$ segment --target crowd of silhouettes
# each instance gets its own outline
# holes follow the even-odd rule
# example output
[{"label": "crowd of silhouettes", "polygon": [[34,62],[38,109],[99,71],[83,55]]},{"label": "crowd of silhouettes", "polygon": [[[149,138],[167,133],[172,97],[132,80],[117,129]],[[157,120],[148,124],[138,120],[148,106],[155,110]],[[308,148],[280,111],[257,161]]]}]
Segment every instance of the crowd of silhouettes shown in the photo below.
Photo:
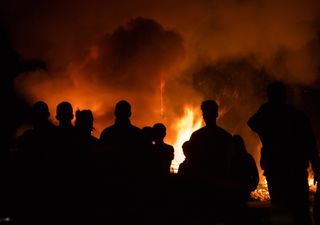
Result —
[{"label": "crowd of silhouettes", "polygon": [[[10,183],[11,215],[17,224],[122,224],[223,224],[227,225],[238,224],[250,224],[250,215],[247,203],[250,199],[250,193],[257,188],[259,181],[259,173],[254,159],[247,151],[245,142],[241,136],[232,134],[217,125],[218,105],[214,100],[202,101],[201,108],[205,126],[193,132],[189,140],[184,143],[182,147],[186,158],[180,165],[177,175],[171,172],[171,164],[174,157],[174,147],[164,142],[167,127],[161,123],[139,128],[131,123],[131,104],[122,99],[115,106],[114,112],[115,120],[114,124],[104,129],[99,138],[93,137],[94,119],[92,111],[88,109],[74,111],[70,102],[61,102],[56,108],[57,127],[49,120],[50,116],[48,105],[41,100],[32,105],[32,127],[19,136],[11,148]],[[310,161],[316,178],[319,182],[320,162],[315,137],[305,114],[286,103],[286,90],[284,84],[276,82],[269,85],[267,92],[268,100],[248,121],[249,127],[260,136],[262,144],[260,163],[267,180],[272,204],[285,211],[286,215],[297,225],[311,225],[307,167]],[[319,191],[315,197],[314,212],[314,219],[319,225]]]}]

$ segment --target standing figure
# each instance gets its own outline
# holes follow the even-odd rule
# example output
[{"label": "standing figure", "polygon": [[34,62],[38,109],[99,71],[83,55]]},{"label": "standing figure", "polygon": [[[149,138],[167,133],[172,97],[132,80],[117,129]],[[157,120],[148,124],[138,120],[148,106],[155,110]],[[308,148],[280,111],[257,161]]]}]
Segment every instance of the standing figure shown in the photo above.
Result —
[{"label": "standing figure", "polygon": [[296,224],[307,225],[311,224],[309,208],[309,197],[308,174],[307,170],[310,161],[314,172],[316,180],[319,180],[319,157],[315,138],[310,124],[305,114],[293,106],[286,103],[286,86],[280,82],[275,82],[268,85],[267,92],[268,101],[260,107],[258,111],[249,119],[248,125],[252,130],[258,134],[262,144],[260,163],[266,177],[268,184],[271,201],[274,205],[286,210],[292,217]]},{"label": "standing figure", "polygon": [[[189,142],[183,146],[187,152],[184,166],[188,171],[188,180],[192,182],[189,186],[189,195],[185,197],[188,198],[191,203],[191,208],[193,208],[190,213],[200,213],[202,218],[210,219],[210,222],[223,222],[227,223],[227,220],[232,220],[230,214],[233,214],[234,210],[231,205],[227,206],[225,203],[231,201],[231,191],[232,187],[230,185],[231,156],[233,155],[232,140],[232,135],[222,128],[217,125],[218,109],[217,103],[213,100],[202,101],[201,109],[204,121],[207,125],[192,133]],[[212,207],[209,209],[206,207],[208,206]],[[195,215],[196,219],[199,215]],[[209,221],[202,221],[205,223]]]},{"label": "standing figure", "polygon": [[79,155],[77,133],[75,128],[72,123],[74,116],[72,104],[66,101],[63,101],[58,104],[56,108],[56,119],[58,120],[58,124],[55,147],[55,151],[51,152],[50,157],[50,167],[52,179],[52,185],[51,185],[55,192],[52,196],[52,202],[57,205],[56,210],[58,215],[53,218],[64,221],[70,223],[75,220],[76,210],[75,210],[77,195],[74,190],[77,188],[77,184],[78,162]]},{"label": "standing figure", "polygon": [[154,146],[159,162],[159,171],[161,175],[169,175],[170,171],[171,163],[174,157],[174,150],[173,146],[169,145],[164,142],[164,139],[166,135],[166,128],[164,124],[160,123],[156,123],[153,127],[153,138],[155,143]]},{"label": "standing figure", "polygon": [[233,138],[234,154],[232,157],[232,174],[235,181],[235,186],[239,192],[239,196],[240,200],[249,201],[251,192],[257,188],[259,181],[259,175],[255,160],[247,151],[244,141],[242,137],[238,135],[234,135]]},{"label": "standing figure", "polygon": [[108,200],[112,205],[114,219],[112,224],[123,224],[134,223],[141,218],[139,218],[140,214],[139,210],[142,196],[142,192],[144,187],[143,183],[145,179],[145,152],[146,148],[143,134],[141,129],[131,124],[130,120],[131,112],[131,105],[126,100],[121,100],[116,104],[114,112],[115,117],[115,123],[103,130],[100,136],[100,140],[102,167],[105,173],[106,184],[111,191]]},{"label": "standing figure", "polygon": [[[53,146],[54,146],[56,127],[49,121],[50,114],[48,106],[44,101],[37,101],[32,107],[31,115],[32,127],[31,129],[25,131],[17,140],[17,162],[18,172],[16,175],[14,180],[18,180],[21,184],[15,184],[13,188],[18,188],[15,192],[14,198],[20,198],[20,202],[15,202],[14,206],[21,207],[22,211],[16,209],[19,213],[23,212],[23,217],[31,222],[35,224],[42,224],[46,219],[49,205],[48,200],[49,187],[48,182],[50,179],[48,172],[48,159],[49,152],[54,150]],[[32,214],[33,210],[39,212],[39,215],[36,219]]]}]

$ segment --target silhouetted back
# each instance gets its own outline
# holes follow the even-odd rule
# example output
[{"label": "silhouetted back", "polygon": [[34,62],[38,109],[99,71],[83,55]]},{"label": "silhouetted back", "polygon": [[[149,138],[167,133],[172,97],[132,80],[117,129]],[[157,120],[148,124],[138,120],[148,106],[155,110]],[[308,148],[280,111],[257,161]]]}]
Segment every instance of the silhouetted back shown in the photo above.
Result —
[{"label": "silhouetted back", "polygon": [[51,147],[54,141],[54,136],[56,131],[56,127],[49,121],[50,112],[46,103],[42,101],[38,101],[32,106],[32,110],[31,115],[33,128],[26,131],[24,133],[21,137],[19,137],[17,142],[19,151],[23,156],[24,159],[32,160],[29,165],[34,165],[35,162],[38,166],[38,162],[45,163],[42,161],[47,160],[48,155],[48,151]]},{"label": "silhouetted back", "polygon": [[233,141],[234,155],[232,156],[231,175],[235,182],[235,186],[239,192],[240,196],[239,197],[245,200],[249,200],[250,196],[250,193],[256,189],[258,185],[259,181],[259,175],[257,167],[254,158],[247,152],[246,147],[244,141],[241,136],[237,135],[233,135]]},{"label": "silhouetted back", "polygon": [[128,182],[128,179],[132,179],[138,177],[142,171],[143,166],[143,157],[144,145],[143,135],[141,129],[131,124],[130,120],[131,112],[131,105],[127,101],[123,100],[117,103],[115,109],[114,113],[116,118],[114,125],[110,126],[103,130],[100,136],[100,143],[105,155],[105,159],[109,165],[114,179],[118,182]]},{"label": "silhouetted back", "polygon": [[18,198],[20,202],[15,202],[12,200],[17,207],[21,208],[24,215],[24,219],[29,218],[30,220],[32,212],[36,211],[40,213],[36,221],[40,221],[46,217],[48,207],[51,203],[49,199],[47,193],[51,193],[50,177],[50,153],[55,150],[55,142],[56,128],[49,120],[50,113],[47,104],[42,101],[38,101],[32,106],[31,113],[32,128],[24,132],[22,136],[18,137],[17,142],[17,155],[15,165],[16,173],[14,177],[14,186],[19,187],[18,191],[14,193],[14,198]]},{"label": "silhouetted back", "polygon": [[171,163],[174,157],[174,150],[173,146],[169,145],[164,142],[164,139],[166,135],[166,128],[164,124],[160,123],[156,123],[153,127],[153,138],[155,143],[154,147],[158,158],[159,166],[159,173],[163,175],[169,175],[170,171]]},{"label": "silhouetted back", "polygon": [[188,161],[190,170],[197,176],[201,177],[202,176],[209,178],[212,182],[223,185],[223,181],[228,177],[230,170],[230,161],[232,153],[232,135],[220,127],[216,125],[216,119],[218,115],[218,107],[215,101],[211,100],[203,101],[201,108],[203,113],[203,117],[206,123],[206,126],[192,133],[188,144],[189,154]]},{"label": "silhouetted back", "polygon": [[71,103],[63,101],[63,102],[59,103],[56,109],[56,118],[59,122],[58,129],[58,140],[60,147],[64,148],[65,152],[63,153],[66,154],[71,153],[74,149],[76,134],[75,128],[72,124],[72,119],[74,118],[73,109]]},{"label": "silhouetted back", "polygon": [[268,86],[267,91],[268,101],[260,107],[258,111],[248,120],[249,127],[258,134],[262,143],[261,156],[260,163],[266,177],[272,204],[283,207],[291,212],[296,223],[305,225],[311,224],[309,208],[309,198],[308,175],[307,170],[310,161],[317,178],[319,177],[320,163],[316,141],[310,124],[307,117],[304,113],[293,106],[286,103],[286,86],[280,82],[274,82]]},{"label": "silhouetted back", "polygon": [[98,145],[98,139],[91,134],[94,129],[93,125],[94,119],[93,114],[91,110],[85,109],[87,110],[78,110],[76,111],[76,115],[75,126],[78,137],[77,136],[78,142],[77,140],[78,151],[81,156],[79,157],[84,161],[92,160],[96,157]]},{"label": "silhouetted back", "polygon": [[261,166],[265,171],[266,173],[274,171],[280,172],[281,171],[291,171],[296,168],[298,170],[307,168],[310,160],[315,168],[320,169],[319,162],[319,157],[317,151],[316,141],[309,121],[305,114],[291,105],[286,104],[286,90],[285,85],[279,82],[276,82],[269,85],[267,92],[269,101],[261,106],[257,112],[249,119],[248,123],[249,127],[259,135],[263,146],[261,154]]}]

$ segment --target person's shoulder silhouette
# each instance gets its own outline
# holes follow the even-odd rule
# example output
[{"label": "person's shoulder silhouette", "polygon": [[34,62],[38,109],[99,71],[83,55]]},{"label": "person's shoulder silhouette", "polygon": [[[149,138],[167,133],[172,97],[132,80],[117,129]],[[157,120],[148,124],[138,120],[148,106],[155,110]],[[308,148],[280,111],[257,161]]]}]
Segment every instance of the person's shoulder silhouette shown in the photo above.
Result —
[{"label": "person's shoulder silhouette", "polygon": [[44,101],[39,101],[35,103],[34,104],[32,108],[32,120],[34,128],[35,129],[45,130],[48,129],[54,129],[55,127],[49,120],[50,114],[48,106]]},{"label": "person's shoulder silhouette", "polygon": [[28,152],[29,151],[38,149],[37,148],[37,146],[41,145],[50,144],[48,143],[44,143],[49,140],[50,136],[54,134],[54,129],[56,128],[49,120],[50,113],[49,110],[48,105],[43,101],[36,101],[38,102],[34,103],[31,109],[31,118],[32,128],[25,131],[22,136],[18,138],[18,148],[29,148]]},{"label": "person's shoulder silhouette", "polygon": [[77,110],[76,113],[75,127],[77,130],[80,136],[88,141],[95,143],[99,140],[91,134],[94,129],[93,122],[94,124],[94,119],[92,111],[88,109],[84,109],[86,110]]},{"label": "person's shoulder silhouette", "polygon": [[[267,93],[268,101],[259,108],[248,121],[248,125],[252,130],[258,134],[262,144],[260,164],[268,183],[269,191],[272,203],[290,209],[295,210],[294,219],[302,224],[310,224],[308,208],[308,194],[309,190],[307,169],[310,162],[316,175],[316,179],[319,179],[319,158],[316,141],[310,124],[305,113],[293,106],[287,103],[287,86],[281,82],[273,82],[267,86]],[[299,195],[299,199],[293,200]]]},{"label": "person's shoulder silhouette", "polygon": [[[115,123],[112,125],[108,127],[103,130],[100,136],[100,141],[104,142],[109,137],[115,136],[113,137],[117,139],[112,139],[115,141],[119,140],[120,137],[120,140],[122,136],[126,136],[126,132],[133,133],[140,133],[138,134],[142,136],[142,134],[141,129],[131,124],[130,118],[132,113],[131,112],[131,106],[129,102],[125,100],[121,100],[116,104],[114,112],[115,118]],[[110,141],[112,141],[111,138]]]},{"label": "person's shoulder silhouette", "polygon": [[82,144],[78,145],[83,148],[90,148],[88,149],[95,147],[98,143],[98,138],[97,138],[92,135],[92,131],[94,130],[94,125],[93,127],[94,122],[94,118],[93,113],[90,109],[85,109],[83,110],[77,110],[75,114],[75,127],[79,140],[79,142]]},{"label": "person's shoulder silhouette", "polygon": [[222,128],[217,125],[218,111],[218,104],[213,100],[207,100],[202,102],[201,107],[204,123],[205,121],[205,126],[194,132],[192,134],[188,143],[189,155],[190,160],[188,160],[190,166],[194,171],[198,170],[199,175],[209,176],[216,177],[213,179],[218,179],[218,177],[226,177],[222,174],[228,171],[228,168],[226,168],[227,163],[232,153],[232,135],[228,132]]},{"label": "person's shoulder silhouette", "polygon": [[250,195],[250,192],[254,191],[257,187],[259,182],[259,176],[258,169],[256,165],[255,161],[251,154],[248,153],[243,139],[240,135],[233,135],[233,142],[234,154],[232,157],[232,170],[231,172],[235,181],[239,185],[239,189],[243,190],[243,198],[249,199]]},{"label": "person's shoulder silhouette", "polygon": [[173,146],[165,143],[164,139],[166,135],[166,128],[164,124],[160,123],[156,123],[153,127],[153,137],[155,144],[155,149],[157,152],[159,158],[160,168],[162,169],[160,169],[163,174],[169,174],[170,172],[171,163],[174,157],[174,150]]},{"label": "person's shoulder silhouette", "polygon": [[[138,165],[144,163],[140,163],[143,157],[142,153],[145,152],[145,144],[142,131],[141,129],[131,124],[130,118],[131,114],[131,106],[129,102],[125,100],[120,100],[115,106],[114,114],[115,116],[115,120],[114,124],[104,129],[101,134],[99,140],[102,152],[102,154],[106,156],[102,158],[108,159],[111,164],[115,164],[116,163],[119,167],[119,162],[112,162],[111,158],[117,158],[117,160],[121,158],[122,163],[121,166],[121,170],[125,171],[126,174],[130,171],[129,167],[133,170],[129,173],[134,173],[134,170],[138,168]],[[139,165],[141,167],[144,165]]]}]

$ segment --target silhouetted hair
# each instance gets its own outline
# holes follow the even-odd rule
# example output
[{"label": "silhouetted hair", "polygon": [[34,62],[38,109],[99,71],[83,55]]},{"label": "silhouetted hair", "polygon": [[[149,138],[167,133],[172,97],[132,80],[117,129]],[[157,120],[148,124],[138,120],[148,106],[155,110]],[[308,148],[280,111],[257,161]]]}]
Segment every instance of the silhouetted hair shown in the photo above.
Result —
[{"label": "silhouetted hair", "polygon": [[204,115],[215,115],[216,118],[218,115],[218,104],[213,100],[205,100],[207,101],[203,101],[201,105],[201,109]]},{"label": "silhouetted hair", "polygon": [[93,123],[94,119],[93,114],[91,110],[77,110],[76,113],[75,127],[79,129],[86,130],[90,130],[90,131],[94,129],[93,127]]},{"label": "silhouetted hair", "polygon": [[268,85],[267,90],[267,96],[270,102],[281,102],[281,103],[285,102],[286,98],[286,94],[287,92],[285,84],[281,82],[277,81],[278,82],[274,82]]},{"label": "silhouetted hair", "polygon": [[59,121],[62,120],[70,120],[70,122],[73,118],[73,109],[71,103],[67,102],[64,101],[64,102],[59,103],[56,109],[56,117]]},{"label": "silhouetted hair", "polygon": [[35,103],[34,104],[32,107],[32,116],[33,120],[38,119],[48,119],[50,115],[49,109],[47,104],[43,101],[39,101]]},{"label": "silhouetted hair", "polygon": [[118,102],[115,107],[115,111],[114,113],[117,118],[129,118],[131,115],[131,105],[126,100],[122,100]]}]

